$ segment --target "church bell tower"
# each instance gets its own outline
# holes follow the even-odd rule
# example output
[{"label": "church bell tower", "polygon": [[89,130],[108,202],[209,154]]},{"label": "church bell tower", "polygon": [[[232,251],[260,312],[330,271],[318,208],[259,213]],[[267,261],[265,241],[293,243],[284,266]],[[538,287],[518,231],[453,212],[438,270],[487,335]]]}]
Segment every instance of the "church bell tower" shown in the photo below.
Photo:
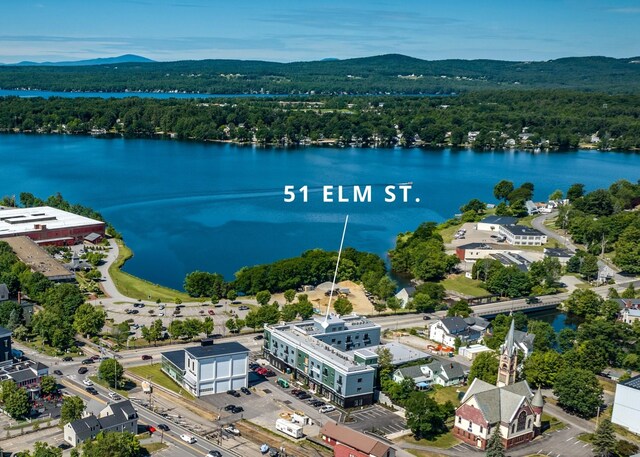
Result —
[{"label": "church bell tower", "polygon": [[497,382],[497,387],[502,387],[513,384],[515,383],[517,367],[517,351],[514,343],[515,319],[512,319],[510,328],[504,344],[501,348],[501,353],[499,363]]}]

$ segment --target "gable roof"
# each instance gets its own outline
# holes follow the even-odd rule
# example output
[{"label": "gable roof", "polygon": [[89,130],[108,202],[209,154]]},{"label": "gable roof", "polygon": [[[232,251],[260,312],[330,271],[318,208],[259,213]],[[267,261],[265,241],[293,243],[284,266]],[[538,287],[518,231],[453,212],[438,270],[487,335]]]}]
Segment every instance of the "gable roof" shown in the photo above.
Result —
[{"label": "gable roof", "polygon": [[476,378],[461,401],[463,405],[467,403],[470,398],[474,398],[485,419],[491,424],[498,422],[511,422],[518,409],[524,404],[528,404],[533,395],[526,381],[522,381],[505,387],[497,387]]},{"label": "gable roof", "polygon": [[334,422],[328,422],[321,428],[321,434],[331,438],[336,441],[345,445],[374,457],[384,457],[392,447],[381,441],[345,426],[340,425]]},{"label": "gable roof", "polygon": [[444,317],[441,321],[447,332],[451,334],[455,334],[460,333],[466,330],[468,326],[464,319],[458,316],[452,317]]},{"label": "gable roof", "polygon": [[514,332],[514,340],[515,344],[526,347],[529,351],[533,351],[533,343],[535,338],[535,334],[530,333],[516,330]]},{"label": "gable roof", "polygon": [[401,368],[395,371],[401,373],[404,379],[409,378],[415,379],[416,378],[423,377],[424,375],[420,368],[420,366],[411,366],[409,367]]},{"label": "gable roof", "polygon": [[137,413],[131,402],[128,400],[123,400],[118,402],[109,404],[105,408],[105,410],[110,408],[114,415],[118,414],[122,414],[126,419],[137,418]]},{"label": "gable roof", "polygon": [[68,424],[75,432],[77,439],[81,441],[84,441],[92,437],[93,433],[97,434],[101,429],[100,424],[98,420],[93,414],[84,418],[78,419]]}]

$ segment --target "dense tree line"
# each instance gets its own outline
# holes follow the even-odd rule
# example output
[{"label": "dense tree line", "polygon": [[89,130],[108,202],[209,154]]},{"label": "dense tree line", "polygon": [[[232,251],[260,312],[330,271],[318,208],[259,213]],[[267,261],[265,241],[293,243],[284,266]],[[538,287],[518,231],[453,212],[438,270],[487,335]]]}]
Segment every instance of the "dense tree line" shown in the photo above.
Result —
[{"label": "dense tree line", "polygon": [[[316,285],[333,279],[333,274],[337,258],[337,252],[315,249],[304,252],[300,257],[279,260],[272,263],[243,268],[237,272],[235,280],[228,283],[219,275],[214,273],[192,272],[185,277],[185,289],[191,296],[200,296],[229,297],[230,291],[235,297],[236,291],[253,295],[265,290],[275,293],[297,288],[307,284]],[[353,248],[344,248],[338,271],[338,281],[350,280],[355,281],[360,281],[365,277],[382,278],[386,272],[384,261],[377,255],[358,251]]]},{"label": "dense tree line", "polygon": [[290,98],[178,100],[170,99],[29,98],[8,97],[0,98],[0,131],[83,134],[103,132],[127,136],[188,139],[202,141],[227,141],[247,143],[292,145],[329,143],[346,145],[375,146],[462,146],[470,145],[480,148],[576,148],[581,142],[592,143],[592,134],[599,136],[595,145],[604,148],[632,149],[640,147],[640,96],[574,92],[562,90],[533,90],[529,91],[488,91],[468,93],[452,97],[355,97],[351,96]]},{"label": "dense tree line", "polygon": [[490,88],[529,88],[533,87],[560,88],[572,87],[588,90],[631,92],[639,88],[640,67],[630,64],[629,59],[618,59],[602,57],[578,57],[536,62],[517,62],[490,60],[448,60],[428,61],[396,54],[341,60],[282,63],[258,61],[214,60],[142,63],[124,63],[90,66],[0,66],[0,88],[34,88],[62,91],[105,91],[109,92],[140,91],[170,91],[232,94],[266,92],[282,94],[299,93],[355,94],[388,93],[443,93]]},{"label": "dense tree line", "polygon": [[571,205],[562,206],[555,223],[559,229],[566,229],[571,234],[573,241],[586,246],[587,252],[579,252],[570,262],[568,266],[569,271],[579,272],[593,280],[597,274],[597,260],[594,256],[615,250],[614,263],[624,271],[633,274],[640,274],[640,212],[634,210],[640,203],[640,182],[632,183],[625,180],[618,180],[607,189],[598,189],[585,193],[583,184],[573,184],[567,193]]},{"label": "dense tree line", "polygon": [[424,222],[413,233],[400,234],[397,238],[395,248],[389,252],[392,269],[396,272],[409,275],[414,278],[426,281],[437,281],[444,278],[447,273],[451,272],[460,260],[454,255],[446,255],[442,237],[437,230],[437,224],[430,222]]}]

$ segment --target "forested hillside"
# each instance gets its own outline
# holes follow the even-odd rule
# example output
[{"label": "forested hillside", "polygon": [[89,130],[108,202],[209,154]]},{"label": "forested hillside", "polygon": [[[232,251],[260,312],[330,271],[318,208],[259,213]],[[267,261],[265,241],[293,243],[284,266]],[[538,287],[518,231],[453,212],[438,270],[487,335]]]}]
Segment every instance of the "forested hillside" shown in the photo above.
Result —
[{"label": "forested hillside", "polygon": [[291,145],[321,144],[365,146],[454,146],[469,145],[479,148],[525,148],[562,149],[580,147],[613,148],[631,150],[640,148],[640,95],[611,95],[559,90],[531,90],[527,91],[484,91],[446,97],[393,97],[387,96],[293,97],[274,99],[217,99],[179,100],[175,99],[23,98],[12,97],[0,98],[0,131],[17,132],[115,135],[245,143]]},{"label": "forested hillside", "polygon": [[289,94],[311,93],[322,94],[421,94],[448,93],[491,88],[566,88],[613,93],[618,92],[630,93],[640,89],[640,58],[617,59],[604,57],[578,57],[539,62],[518,62],[487,60],[450,60],[428,61],[395,54],[343,60],[282,63],[257,61],[215,60],[113,64],[109,65],[52,67],[44,66],[0,66],[0,89],[26,88],[59,91],[178,91],[226,94],[256,93]]}]

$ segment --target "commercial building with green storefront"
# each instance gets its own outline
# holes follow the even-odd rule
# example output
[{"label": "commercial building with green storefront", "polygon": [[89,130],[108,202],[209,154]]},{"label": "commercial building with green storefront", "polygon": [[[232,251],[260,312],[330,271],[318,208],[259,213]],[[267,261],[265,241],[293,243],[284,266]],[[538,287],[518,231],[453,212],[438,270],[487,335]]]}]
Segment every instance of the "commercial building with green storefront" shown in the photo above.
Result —
[{"label": "commercial building with green storefront", "polygon": [[271,364],[283,372],[290,373],[294,379],[308,385],[310,390],[343,407],[353,407],[371,404],[374,400],[374,388],[378,357],[377,353],[367,348],[380,344],[380,326],[365,318],[355,315],[341,317],[330,315],[300,322],[265,326],[264,354]]}]

